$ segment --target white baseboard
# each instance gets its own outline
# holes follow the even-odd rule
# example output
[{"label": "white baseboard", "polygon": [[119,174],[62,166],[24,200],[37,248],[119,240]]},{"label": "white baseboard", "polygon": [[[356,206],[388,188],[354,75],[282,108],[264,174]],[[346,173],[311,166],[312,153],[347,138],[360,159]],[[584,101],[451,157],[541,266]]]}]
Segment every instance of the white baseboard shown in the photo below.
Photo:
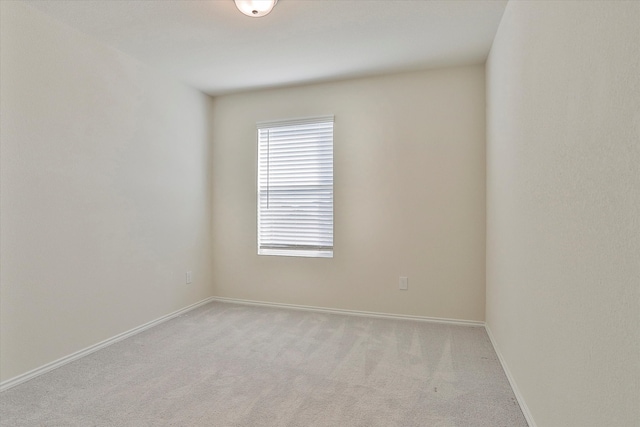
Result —
[{"label": "white baseboard", "polygon": [[512,388],[526,420],[530,427],[537,427],[527,406],[497,346],[490,330],[485,322],[455,319],[440,318],[351,310],[259,301],[220,297],[211,297],[166,315],[76,352],[35,369],[0,383],[0,392],[4,391],[90,354],[99,350],[178,316],[212,301],[250,305],[276,307],[308,311],[333,313],[367,317],[412,320],[478,327],[484,327],[488,335],[504,371]]},{"label": "white baseboard", "polygon": [[312,306],[301,305],[269,302],[222,297],[212,297],[211,299],[215,301],[240,304],[285,308],[308,311],[342,314],[366,317],[370,317],[394,319],[414,320],[438,323],[480,327],[484,327],[484,322],[478,321],[418,316],[364,311],[341,309]]},{"label": "white baseboard", "polygon": [[214,298],[208,298],[151,321],[86,348],[78,351],[23,374],[4,381],[0,385],[0,392],[28,381],[34,378],[99,350],[162,323],[212,301]]},{"label": "white baseboard", "polygon": [[525,401],[516,384],[514,379],[499,349],[488,325],[485,322],[485,330],[486,330],[492,345],[496,353],[509,382],[529,427],[537,427],[537,426],[529,409],[525,402]]}]

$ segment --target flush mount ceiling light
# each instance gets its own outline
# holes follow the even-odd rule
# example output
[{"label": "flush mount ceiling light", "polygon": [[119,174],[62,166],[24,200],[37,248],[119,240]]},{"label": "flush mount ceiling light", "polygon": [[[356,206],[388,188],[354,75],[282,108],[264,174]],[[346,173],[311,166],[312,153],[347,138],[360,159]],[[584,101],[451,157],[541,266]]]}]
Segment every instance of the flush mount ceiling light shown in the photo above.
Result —
[{"label": "flush mount ceiling light", "polygon": [[274,7],[278,0],[234,0],[237,8],[244,14],[251,17],[261,17],[269,14]]}]

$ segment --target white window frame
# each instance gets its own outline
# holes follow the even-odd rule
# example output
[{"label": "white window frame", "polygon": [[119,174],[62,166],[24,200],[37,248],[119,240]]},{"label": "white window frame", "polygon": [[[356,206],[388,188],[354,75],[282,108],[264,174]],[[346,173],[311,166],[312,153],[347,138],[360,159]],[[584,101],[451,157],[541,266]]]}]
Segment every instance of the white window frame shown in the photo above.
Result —
[{"label": "white window frame", "polygon": [[[314,117],[257,123],[257,225],[258,255],[266,255],[329,258],[333,258],[333,116]],[[283,136],[285,132],[295,133],[294,142],[302,144],[300,151],[294,152],[295,160],[282,160],[281,154],[283,149],[288,153],[296,147]],[[281,202],[273,207],[275,198],[274,182],[281,182],[284,189],[279,191]],[[290,177],[292,170],[298,171],[302,166],[306,169],[298,176]],[[300,190],[304,195],[298,199],[294,194]],[[318,143],[318,151],[314,150],[313,143]],[[298,190],[292,189],[297,186],[302,187]],[[294,234],[301,229],[299,236]],[[273,211],[268,213],[269,205]],[[317,128],[317,134],[312,134]]]}]

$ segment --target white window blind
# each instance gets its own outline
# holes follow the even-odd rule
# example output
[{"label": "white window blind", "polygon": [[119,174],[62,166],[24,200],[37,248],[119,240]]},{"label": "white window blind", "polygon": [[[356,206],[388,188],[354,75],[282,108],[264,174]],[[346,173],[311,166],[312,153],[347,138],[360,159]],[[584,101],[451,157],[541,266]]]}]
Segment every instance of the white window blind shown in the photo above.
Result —
[{"label": "white window blind", "polygon": [[258,254],[274,255],[320,257],[333,257],[333,116],[306,119],[258,123]]}]

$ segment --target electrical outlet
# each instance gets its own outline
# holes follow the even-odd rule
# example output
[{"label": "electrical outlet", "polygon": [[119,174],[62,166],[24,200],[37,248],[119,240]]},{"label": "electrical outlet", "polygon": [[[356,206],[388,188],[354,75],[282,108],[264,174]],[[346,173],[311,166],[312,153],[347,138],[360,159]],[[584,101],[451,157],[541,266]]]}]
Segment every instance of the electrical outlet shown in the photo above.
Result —
[{"label": "electrical outlet", "polygon": [[399,289],[402,290],[408,290],[408,277],[402,277],[402,275],[399,279]]},{"label": "electrical outlet", "polygon": [[191,271],[187,271],[186,274],[186,284],[191,284],[192,282],[192,273]]}]

